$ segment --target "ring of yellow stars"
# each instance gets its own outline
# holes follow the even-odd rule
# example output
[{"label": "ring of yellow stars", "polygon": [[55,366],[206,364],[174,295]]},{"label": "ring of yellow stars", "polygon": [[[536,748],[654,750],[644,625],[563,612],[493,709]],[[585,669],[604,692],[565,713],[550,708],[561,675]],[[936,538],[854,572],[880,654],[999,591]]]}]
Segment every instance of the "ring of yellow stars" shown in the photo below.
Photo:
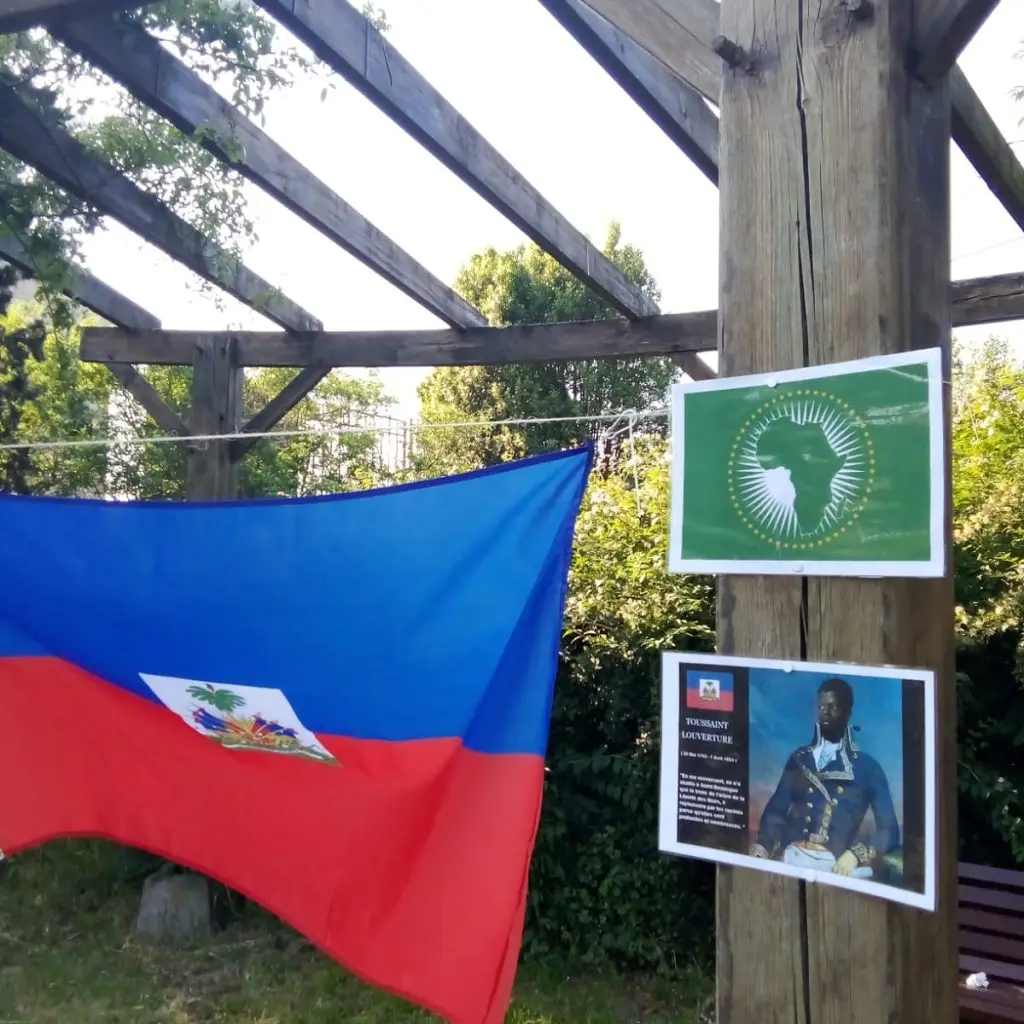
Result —
[{"label": "ring of yellow stars", "polygon": [[[761,540],[782,550],[804,552],[824,547],[850,529],[859,518],[871,494],[876,476],[876,455],[872,439],[865,423],[845,400],[817,388],[807,387],[785,392],[760,405],[743,423],[730,450],[727,477],[730,502],[746,528]],[[748,496],[755,488],[750,483],[752,466],[756,464],[757,441],[768,425],[783,418],[802,425],[814,423],[820,426],[830,447],[844,462],[832,479],[843,477],[840,502],[834,495],[814,532],[803,539],[780,540],[765,528],[763,509],[770,505],[764,485],[759,496],[763,512],[760,518],[747,507],[739,490],[745,485],[736,481],[745,471]],[[848,469],[848,457],[855,453],[863,468]],[[771,509],[774,518],[781,522],[786,516],[777,507]],[[789,529],[792,534],[796,529],[795,513],[790,513]],[[821,526],[829,516],[836,521],[823,532]],[[745,470],[737,467],[742,460],[747,465]]]}]

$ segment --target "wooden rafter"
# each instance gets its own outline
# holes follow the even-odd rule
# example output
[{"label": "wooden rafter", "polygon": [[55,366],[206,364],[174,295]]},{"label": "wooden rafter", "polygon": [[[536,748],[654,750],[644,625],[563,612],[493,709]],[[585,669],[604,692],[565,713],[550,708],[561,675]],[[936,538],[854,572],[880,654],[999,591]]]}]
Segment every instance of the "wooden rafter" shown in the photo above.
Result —
[{"label": "wooden rafter", "polygon": [[928,84],[934,84],[943,78],[954,66],[960,54],[964,50],[981,26],[998,5],[1001,0],[933,0],[930,4],[918,5],[913,48],[916,74]]},{"label": "wooden rafter", "polygon": [[154,197],[146,193],[117,170],[88,152],[83,145],[61,128],[47,122],[8,86],[0,86],[0,146],[74,195],[90,203],[173,258],[282,327],[300,330],[319,330],[322,326],[319,320],[273,288],[269,283],[241,264],[210,239],[204,237]]},{"label": "wooden rafter", "polygon": [[107,11],[141,6],[154,0],[132,0],[128,3],[123,0],[0,0],[0,33],[9,33],[23,30],[49,22],[53,22],[65,17],[100,11]]},{"label": "wooden rafter", "polygon": [[[92,155],[66,131],[47,122],[8,86],[0,86],[0,146],[73,194],[89,202],[185,266],[284,328],[298,331],[321,330],[321,322],[180,218],[154,197],[141,190],[122,173]],[[299,376],[307,394],[330,370],[307,368]]]},{"label": "wooden rafter", "polygon": [[289,0],[259,0],[260,4],[348,81],[496,208],[618,309],[638,317],[656,312],[634,283],[579,231],[570,225],[411,65],[356,9],[344,0],[325,0],[317,4],[294,4]]},{"label": "wooden rafter", "polygon": [[[665,314],[632,322],[624,319],[456,330],[327,332],[298,335],[283,332],[239,331],[207,332],[150,330],[136,331],[89,328],[82,334],[82,358],[89,362],[130,361],[154,364],[188,363],[198,338],[234,339],[240,366],[338,367],[466,365],[671,355],[715,351],[717,335],[717,312],[712,310],[694,313]],[[955,281],[951,287],[952,325],[969,326],[1024,318],[1024,273]]]},{"label": "wooden rafter", "polygon": [[1024,167],[958,65],[950,71],[949,82],[953,107],[952,122],[952,137],[959,147],[1018,226],[1024,231]]},{"label": "wooden rafter", "polygon": [[[216,92],[183,63],[137,26],[101,17],[73,20],[50,29],[55,36],[109,75],[188,135],[198,134],[206,148],[441,319],[454,327],[481,326],[487,323],[485,316],[421,265]],[[241,427],[246,432],[262,432],[277,423],[323,379],[327,371],[308,367],[284,388],[267,406]],[[253,442],[236,442],[231,455],[239,459]]]},{"label": "wooden rafter", "polygon": [[[949,68],[953,139],[1016,223],[1024,230],[1024,167],[958,65]],[[583,6],[584,0],[540,0],[555,15],[584,48],[588,49],[656,122],[679,143],[679,131],[666,122],[664,113],[652,99],[642,100],[659,61],[649,52],[630,53],[622,46],[595,37],[593,27],[572,11],[572,6]],[[933,12],[929,30],[937,47],[943,38],[947,47],[952,46],[948,38],[962,38],[971,23],[984,21],[986,4],[951,0],[943,0]],[[719,122],[709,109],[700,127],[700,137],[704,142],[699,155],[694,157],[692,141],[681,146],[702,171],[717,180]],[[629,0],[585,0],[594,9],[602,9],[621,26],[631,24],[642,42],[644,25],[638,14],[650,0],[635,7]],[[671,46],[682,38],[676,28],[670,41],[658,36],[662,45]],[[988,1],[987,8],[990,13],[996,4]],[[660,25],[664,31],[674,31],[666,25]],[[649,45],[654,46],[655,38],[652,34]]]},{"label": "wooden rafter", "polygon": [[[151,330],[160,328],[161,322],[157,317],[82,268],[75,265],[71,267],[71,271],[63,291],[67,296],[116,326],[131,330]],[[39,272],[31,256],[12,235],[0,235],[0,259],[11,264],[30,277],[37,278]]]},{"label": "wooden rafter", "polygon": [[718,119],[700,94],[634,41],[581,0],[541,0],[544,6],[559,22],[716,186],[718,181]]},{"label": "wooden rafter", "polygon": [[52,34],[125,87],[141,101],[189,135],[195,135],[215,155],[453,328],[486,325],[486,317],[410,256],[259,128],[156,40],[136,26],[103,16],[65,22],[50,29]]},{"label": "wooden rafter", "polygon": [[[500,212],[627,317],[634,319],[656,314],[658,309],[619,268],[573,226],[478,133],[353,6],[343,0],[325,0],[317,4],[295,4],[288,0],[259,0],[260,4],[324,61],[353,85]],[[685,356],[684,370],[702,373],[702,366]]]},{"label": "wooden rafter", "polygon": [[714,0],[583,0],[586,5],[609,22],[616,29],[657,59],[682,80],[715,104],[719,102],[721,78],[721,60],[711,47],[719,33],[720,5]]},{"label": "wooden rafter", "polygon": [[[64,290],[66,295],[117,327],[132,330],[159,330],[161,325],[159,319],[99,279],[78,266],[72,266],[69,283]],[[168,406],[148,381],[128,362],[107,362],[107,367],[153,419],[161,429],[170,434],[184,437],[189,434],[188,426],[178,414]],[[31,258],[13,236],[0,236],[0,257],[31,276],[35,276],[37,272]]]}]

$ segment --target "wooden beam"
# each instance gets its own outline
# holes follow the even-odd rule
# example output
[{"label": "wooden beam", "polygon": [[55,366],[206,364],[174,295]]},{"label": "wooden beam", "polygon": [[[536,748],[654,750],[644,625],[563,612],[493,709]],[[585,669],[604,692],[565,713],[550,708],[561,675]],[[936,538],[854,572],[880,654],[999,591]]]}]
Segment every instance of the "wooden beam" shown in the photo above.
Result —
[{"label": "wooden beam", "polygon": [[[610,358],[646,357],[714,351],[717,341],[717,310],[680,314],[667,314],[632,322],[621,319],[458,330],[351,332],[325,332],[303,335],[280,332],[207,332],[87,328],[83,333],[81,350],[84,361],[107,362],[118,360],[154,364],[188,364],[198,338],[236,338],[238,365],[300,367],[324,370],[336,367],[466,365]],[[960,280],[951,285],[952,325],[967,326],[1024,319],[1024,273]]]},{"label": "wooden beam", "polygon": [[720,5],[714,0],[582,0],[595,12],[603,17],[616,29],[658,60],[683,81],[717,105],[719,101],[722,61],[711,48],[719,33]]},{"label": "wooden beam", "polygon": [[487,321],[483,314],[411,257],[214,90],[155,39],[136,26],[106,17],[94,17],[65,22],[50,28],[53,35],[111,77],[185,133],[196,137],[214,154],[452,327],[483,326]]},{"label": "wooden beam", "polygon": [[[72,264],[68,280],[63,290],[64,294],[116,326],[132,330],[157,330],[162,325],[158,318],[79,266]],[[10,235],[0,235],[0,258],[32,277],[38,277],[39,271],[30,255],[16,238]]]},{"label": "wooden beam", "polygon": [[[160,330],[160,320],[102,281],[78,266],[72,266],[69,281],[64,291],[68,296],[117,327],[130,330]],[[128,362],[107,362],[108,368],[165,433],[186,437],[189,432],[188,426],[178,414],[168,406],[148,381]],[[37,270],[28,254],[14,236],[0,236],[0,257],[32,276],[37,276]]]},{"label": "wooden beam", "polygon": [[927,84],[932,85],[939,81],[952,69],[959,57],[979,29],[998,5],[1001,0],[931,0],[931,3],[918,4],[916,11],[917,24],[915,28],[912,49],[915,72]]},{"label": "wooden beam", "polygon": [[697,166],[714,185],[718,183],[718,119],[700,94],[639,45],[581,0],[541,0],[544,6],[573,37],[608,73],[641,108]]},{"label": "wooden beam", "polygon": [[1004,322],[1010,320],[1024,319],[1024,274],[1007,274],[998,276],[956,281],[952,287],[953,326],[968,326]]},{"label": "wooden beam", "polygon": [[67,17],[88,13],[140,7],[153,0],[76,0],[0,0],[0,34],[19,32],[48,22],[53,23]]},{"label": "wooden beam", "polygon": [[128,363],[108,363],[108,369],[165,433],[186,438],[191,432],[187,424],[163,399],[148,380],[140,373],[136,367]]},{"label": "wooden beam", "polygon": [[[709,118],[694,119],[695,131],[680,138],[689,126],[685,120],[673,127],[672,118],[663,101],[671,98],[671,88],[657,90],[652,83],[653,70],[662,65],[644,50],[639,57],[629,49],[629,38],[612,27],[600,34],[594,29],[610,24],[591,11],[589,20],[581,16],[581,10],[589,11],[583,0],[540,0],[544,5],[674,140],[715,183],[718,179],[719,119],[702,104]],[[949,72],[952,108],[952,135],[959,147],[1019,227],[1024,231],[1024,167],[959,67],[954,65],[942,69]],[[967,32],[972,35],[999,0],[938,0],[938,6],[927,8],[928,19],[918,38],[932,41],[921,44],[933,62]],[[1021,314],[1013,284],[1008,295],[986,293],[985,279],[979,279],[985,297],[976,304],[977,315],[991,319],[957,319],[964,315],[954,289],[953,316],[955,326],[1020,318]],[[627,4],[614,14],[622,24],[639,17],[639,9]],[[928,73],[935,65],[921,57],[915,73],[934,81],[942,76]],[[685,83],[678,82],[681,106],[692,112]],[[611,13],[615,0],[587,0]],[[704,161],[689,150],[696,143],[700,148]]]},{"label": "wooden beam", "polygon": [[9,86],[0,83],[0,146],[79,198],[89,202],[190,269],[281,326],[301,330],[317,330],[322,326],[319,320],[273,288],[269,283],[241,264],[210,239],[203,236],[155,198],[141,190],[122,173],[89,153],[84,146],[63,129],[48,123]]},{"label": "wooden beam", "polygon": [[954,66],[949,74],[949,86],[953,106],[952,121],[952,138],[1018,226],[1024,231],[1024,167],[991,116],[959,66]]},{"label": "wooden beam", "polygon": [[198,337],[237,338],[237,359],[240,366],[339,367],[471,365],[670,355],[714,350],[717,318],[715,311],[692,313],[662,315],[634,322],[616,319],[571,323],[452,330],[291,333],[263,332],[125,331],[90,327],[82,335],[82,357],[87,361],[103,362],[128,360],[150,364],[187,364]]},{"label": "wooden beam", "polygon": [[[722,33],[747,52],[769,54],[756,73],[724,73],[721,106],[720,367],[728,375],[832,363],[878,354],[940,346],[950,361],[949,97],[944,85],[931,90],[910,77],[906,59],[914,4],[899,0],[873,0],[871,18],[856,20],[836,5],[758,0],[722,0]],[[926,667],[937,674],[937,908],[929,914],[856,893],[739,868],[720,867],[717,898],[718,1024],[830,1024],[837,1021],[953,1024],[957,1019],[956,900],[956,705],[953,667],[954,603],[951,572],[948,450],[945,500],[947,575],[935,580],[722,576],[719,581],[718,650],[733,655]]]},{"label": "wooden beam", "polygon": [[[234,341],[231,337],[199,337],[193,342],[192,423],[195,436],[237,433],[242,397],[243,374],[237,362]],[[186,494],[189,500],[218,501],[236,498],[238,485],[238,466],[231,456],[229,441],[203,441],[189,447],[186,471]]]},{"label": "wooden beam", "polygon": [[266,9],[328,65],[346,79],[505,216],[627,317],[637,318],[657,313],[653,304],[627,276],[571,224],[491,146],[355,8],[343,0],[324,0],[315,4],[290,0],[257,0]]},{"label": "wooden beam", "polygon": [[[308,367],[299,372],[280,392],[242,426],[242,431],[256,434],[272,430],[277,423],[305,398],[317,383],[330,372],[330,368]],[[238,461],[258,442],[259,438],[237,438],[231,443],[230,454],[233,461]]]}]

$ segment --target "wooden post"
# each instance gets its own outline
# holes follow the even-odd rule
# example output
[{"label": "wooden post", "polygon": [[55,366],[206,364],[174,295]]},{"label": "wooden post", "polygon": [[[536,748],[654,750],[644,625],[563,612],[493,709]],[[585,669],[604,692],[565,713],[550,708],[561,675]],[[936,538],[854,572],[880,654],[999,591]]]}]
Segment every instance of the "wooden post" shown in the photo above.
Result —
[{"label": "wooden post", "polygon": [[[240,417],[243,374],[236,357],[236,343],[232,337],[197,338],[193,360],[192,411],[190,423],[194,434],[201,435],[233,433],[237,431]],[[230,442],[207,441],[194,444],[189,450],[186,483],[186,495],[189,500],[226,500],[237,496],[237,464],[231,460]]]},{"label": "wooden post", "polygon": [[[929,92],[910,77],[906,64],[914,17],[932,0],[785,0],[722,0],[722,33],[745,57],[723,66],[720,151],[721,225],[719,352],[723,374],[766,371],[942,345],[948,354],[951,336],[949,294],[949,97],[943,84]],[[938,673],[938,910],[932,915],[868,897],[740,869],[718,870],[718,1024],[950,1024],[957,1019],[955,924],[956,801],[952,585],[950,577],[936,581],[724,577],[719,584],[718,635],[722,653],[929,667]]]}]

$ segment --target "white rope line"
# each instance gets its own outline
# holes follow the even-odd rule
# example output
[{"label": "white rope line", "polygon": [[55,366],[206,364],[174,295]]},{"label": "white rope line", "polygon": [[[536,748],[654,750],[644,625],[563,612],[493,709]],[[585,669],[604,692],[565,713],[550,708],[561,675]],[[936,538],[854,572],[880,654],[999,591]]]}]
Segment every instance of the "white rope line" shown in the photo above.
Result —
[{"label": "white rope line", "polygon": [[582,416],[545,417],[439,423],[408,422],[399,427],[392,425],[361,426],[347,425],[343,427],[308,430],[275,430],[260,432],[239,431],[225,434],[163,435],[148,437],[128,436],[120,438],[106,438],[7,443],[0,444],[0,451],[70,449],[79,449],[128,445],[139,446],[174,443],[193,445],[244,439],[293,439],[297,438],[396,433],[405,431],[418,432],[441,429],[465,429],[581,422],[613,422],[628,418],[632,420],[666,418],[671,414],[668,408],[652,408],[647,410],[625,410],[621,412]]}]

